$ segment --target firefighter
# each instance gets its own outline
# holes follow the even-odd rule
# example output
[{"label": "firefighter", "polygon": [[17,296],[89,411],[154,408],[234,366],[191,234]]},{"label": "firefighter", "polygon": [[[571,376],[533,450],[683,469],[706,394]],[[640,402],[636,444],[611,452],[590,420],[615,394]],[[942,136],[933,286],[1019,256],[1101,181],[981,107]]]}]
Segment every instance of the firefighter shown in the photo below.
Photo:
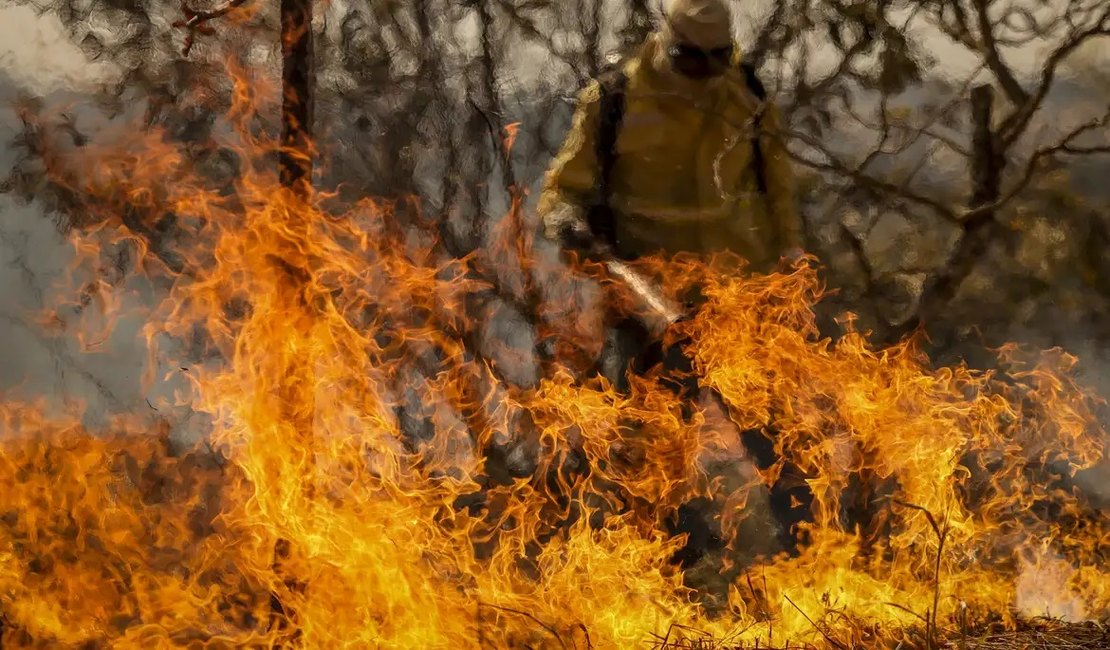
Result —
[{"label": "firefighter", "polygon": [[[592,82],[581,92],[570,130],[546,177],[538,206],[545,235],[568,249],[589,253],[602,244],[613,257],[629,260],[648,255],[733,253],[746,260],[748,270],[762,272],[802,256],[802,225],[794,201],[790,166],[779,132],[780,114],[767,99],[753,69],[744,62],[732,36],[730,11],[723,0],[667,0],[657,29],[631,58]],[[693,504],[681,514],[678,531],[691,535],[680,559],[702,588],[711,586],[723,552],[743,561],[735,552],[722,549],[718,515],[728,502],[727,491],[752,482],[753,463],[735,443],[731,452],[706,460],[704,470],[724,478],[725,486],[716,505]],[[644,372],[653,365],[682,364],[685,356],[664,350],[634,317],[614,324],[602,355],[601,371],[621,390],[628,390],[627,371]],[[747,495],[749,522],[741,531],[744,555],[778,551],[788,537],[770,514],[766,490]],[[718,405],[716,422],[727,421]]]},{"label": "firefighter", "polygon": [[[794,261],[802,255],[802,223],[794,202],[792,173],[781,135],[779,110],[769,102],[753,69],[744,63],[731,35],[731,13],[723,0],[668,0],[658,27],[631,59],[592,82],[581,92],[570,131],[545,178],[538,206],[546,236],[568,249],[586,252],[603,243],[612,255],[628,260],[651,254],[689,253],[707,256],[726,251],[745,259],[750,271],[768,271],[783,259]],[[602,359],[602,373],[622,390],[628,389],[625,372],[630,363],[639,371],[662,360],[650,347],[651,338],[633,318],[612,327]]]},{"label": "firefighter", "polygon": [[581,92],[571,129],[546,178],[538,207],[547,236],[576,249],[592,238],[603,238],[617,256],[628,259],[648,254],[732,252],[746,259],[751,270],[768,271],[782,256],[798,257],[802,246],[802,226],[794,204],[789,163],[777,131],[780,119],[776,107],[764,101],[763,90],[732,39],[730,10],[722,0],[669,0],[659,27],[633,57],[607,76],[593,82]]}]

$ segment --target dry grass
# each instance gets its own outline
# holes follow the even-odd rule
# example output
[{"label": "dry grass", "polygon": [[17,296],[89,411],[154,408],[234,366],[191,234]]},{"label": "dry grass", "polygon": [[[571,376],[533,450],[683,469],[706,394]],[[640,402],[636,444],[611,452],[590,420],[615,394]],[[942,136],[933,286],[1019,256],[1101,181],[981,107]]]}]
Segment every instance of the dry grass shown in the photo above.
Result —
[{"label": "dry grass", "polygon": [[945,647],[960,650],[1103,650],[1110,648],[1110,621],[1079,623],[1070,623],[1045,619],[1036,619],[1026,622],[1019,630],[1003,631],[994,631],[949,642]]},{"label": "dry grass", "polygon": [[[940,640],[939,647],[949,650],[1110,650],[1110,620],[1102,622],[1070,623],[1046,619],[1036,619],[1024,622],[1020,629],[1012,630],[996,629],[958,635]],[[672,629],[670,634],[655,640],[651,650],[817,650],[818,646],[796,643],[785,645],[747,644],[738,645],[728,640],[714,639],[689,629]],[[898,642],[894,641],[880,642],[870,647],[894,650],[910,650],[927,646],[923,639],[918,642],[906,641]],[[860,650],[868,650],[867,646],[852,645]]]}]

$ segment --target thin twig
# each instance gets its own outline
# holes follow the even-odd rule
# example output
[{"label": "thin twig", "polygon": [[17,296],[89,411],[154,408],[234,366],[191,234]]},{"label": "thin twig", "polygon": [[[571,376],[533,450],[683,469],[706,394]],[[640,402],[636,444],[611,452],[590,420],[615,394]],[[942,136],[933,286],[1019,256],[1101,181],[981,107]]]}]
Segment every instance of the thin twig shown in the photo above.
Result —
[{"label": "thin twig", "polygon": [[920,614],[912,610],[905,606],[892,602],[883,602],[887,605],[893,607],[911,615],[920,620],[927,625],[929,622],[927,617]]},{"label": "thin twig", "polygon": [[1040,83],[1034,94],[1030,95],[1028,100],[1004,121],[1000,130],[1000,135],[1008,147],[1024,134],[1034,114],[1038,112],[1054,83],[1058,68],[1073,53],[1088,41],[1097,37],[1110,35],[1110,5],[1106,5],[1094,24],[1083,30],[1072,29],[1068,39],[1053,51],[1046,59],[1040,74]]},{"label": "thin twig", "polygon": [[560,646],[566,650],[567,646],[556,629],[545,623],[533,615],[529,613],[507,607],[479,601],[478,605],[502,611],[519,615],[527,618],[539,625],[559,642]]},{"label": "thin twig", "polygon": [[939,524],[932,513],[923,507],[896,499],[892,499],[897,505],[922,512],[939,540],[934,569],[934,600],[927,624],[927,642],[930,648],[938,648],[937,631],[937,622],[940,594],[940,576],[943,552],[947,534],[947,519],[943,528]]},{"label": "thin twig", "polygon": [[834,646],[843,650],[847,650],[843,644],[829,635],[822,627],[817,625],[809,616],[784,593],[783,596],[824,638],[828,642]]},{"label": "thin twig", "polygon": [[229,0],[226,3],[210,11],[200,11],[191,9],[185,1],[182,2],[181,10],[187,19],[173,22],[173,27],[184,29],[188,32],[184,44],[182,52],[183,56],[188,56],[195,42],[196,35],[214,35],[214,29],[206,23],[231,13],[245,4],[246,0]]},{"label": "thin twig", "polygon": [[587,646],[587,650],[592,650],[593,647],[588,628],[583,623],[579,622],[578,627],[584,632]]},{"label": "thin twig", "polygon": [[969,210],[963,214],[960,220],[966,223],[989,215],[1015,198],[1027,188],[1039,166],[1043,161],[1061,153],[1077,155],[1092,153],[1104,153],[1106,149],[1099,147],[1075,147],[1074,141],[1088,133],[1104,127],[1110,122],[1110,109],[1106,114],[1088,121],[1071,130],[1055,144],[1037,149],[1028,161],[1023,171],[1007,193],[995,201]]}]

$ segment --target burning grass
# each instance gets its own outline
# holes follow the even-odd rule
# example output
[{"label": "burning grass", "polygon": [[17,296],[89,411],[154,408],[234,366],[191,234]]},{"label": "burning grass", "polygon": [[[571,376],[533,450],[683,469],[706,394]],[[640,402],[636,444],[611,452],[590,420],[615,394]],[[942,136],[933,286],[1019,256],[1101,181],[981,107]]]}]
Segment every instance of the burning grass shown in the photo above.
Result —
[{"label": "burning grass", "polygon": [[1078,623],[1072,623],[1049,619],[1035,619],[1025,622],[1016,630],[999,630],[978,634],[963,634],[959,641],[948,643],[949,647],[964,648],[968,650],[1009,650],[1015,648],[1031,650],[1065,649],[1070,650],[1105,648],[1110,646],[1110,630],[1107,626],[1110,621]]},{"label": "burning grass", "polygon": [[[911,648],[932,644],[938,648],[958,650],[1098,650],[1110,646],[1110,629],[1105,622],[1072,623],[1053,619],[1036,618],[1022,621],[1016,629],[985,630],[950,632],[940,639],[929,639],[919,635],[917,642],[911,640],[893,643],[888,640],[885,646]],[[706,634],[700,634],[695,630],[686,630],[695,638],[672,641],[667,635],[661,638],[652,646],[654,650],[813,650],[820,646],[803,643],[776,645],[766,643],[736,644],[726,639],[715,639]],[[862,647],[855,645],[850,646],[831,639],[829,643],[835,647]]]},{"label": "burning grass", "polygon": [[[936,646],[947,650],[1099,650],[1110,646],[1110,632],[1104,622],[1071,623],[1053,620],[1037,620],[1022,623],[1021,629],[981,633],[961,632],[957,637],[940,641]],[[788,642],[782,646],[764,643],[736,644],[708,638],[674,641],[665,638],[654,645],[653,650],[816,650],[817,646],[806,643],[792,644]],[[907,643],[901,648],[915,648],[917,644]]]},{"label": "burning grass", "polygon": [[[472,299],[498,281],[506,294],[527,292],[530,282],[502,262],[515,259],[543,278],[546,299],[571,293],[564,273],[522,257],[528,233],[507,227],[500,248],[486,258],[455,260],[433,238],[403,231],[382,204],[366,201],[325,213],[323,195],[303,198],[282,189],[266,165],[274,140],[249,129],[253,107],[245,85],[229,122],[240,126],[215,145],[234,152],[243,171],[221,187],[196,173],[191,152],[169,145],[155,129],[46,153],[53,179],[83,201],[70,289],[49,321],[60,336],[84,336],[119,319],[130,280],[170,288],[140,313],[151,358],[148,386],[169,381],[158,369],[188,367],[188,386],[157,407],[186,407],[207,417],[206,441],[197,449],[173,450],[156,416],[122,415],[105,431],[87,431],[77,417],[48,417],[38,405],[8,400],[0,411],[0,595],[5,647],[262,647],[633,647],[893,646],[940,639],[994,617],[1007,630],[1022,630],[1015,602],[1047,603],[1095,619],[1110,606],[1105,519],[1066,485],[1067,474],[1101,459],[1106,439],[1094,411],[1099,401],[1069,378],[1074,359],[1052,351],[1023,366],[1009,348],[1007,374],[932,367],[910,342],[879,351],[852,331],[834,345],[817,334],[811,307],[821,294],[814,269],[751,277],[721,275],[696,262],[647,265],[673,286],[701,284],[709,303],[681,329],[700,373],[722,395],[735,425],[771,436],[780,462],[742,482],[706,475],[710,461],[742,475],[735,440],[701,416],[683,418],[683,404],[651,377],[635,383],[627,395],[554,364],[536,386],[514,386],[474,344],[484,333]],[[798,551],[738,566],[731,558],[756,544],[741,519],[762,481],[773,481],[788,463],[804,476],[815,500]],[[683,542],[667,528],[681,505],[698,496],[721,504],[725,585],[712,612],[672,560]],[[533,471],[522,477],[494,477],[486,457],[489,448],[528,443]],[[876,491],[866,526],[844,514],[860,485]],[[553,325],[542,333],[587,350],[591,334]],[[177,239],[151,240],[172,214]],[[420,436],[402,423],[420,421]]]}]

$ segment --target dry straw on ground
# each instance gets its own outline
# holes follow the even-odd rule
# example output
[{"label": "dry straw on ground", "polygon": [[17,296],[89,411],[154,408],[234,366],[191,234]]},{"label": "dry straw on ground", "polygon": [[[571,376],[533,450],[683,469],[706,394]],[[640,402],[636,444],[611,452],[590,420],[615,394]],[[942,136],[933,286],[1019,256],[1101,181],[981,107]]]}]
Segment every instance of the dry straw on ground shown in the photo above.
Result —
[{"label": "dry straw on ground", "polygon": [[[939,647],[948,650],[1104,650],[1110,647],[1110,619],[1099,622],[1072,623],[1048,619],[1033,619],[1022,623],[1020,628],[1011,630],[997,629],[950,633],[939,642]],[[651,650],[816,650],[823,647],[840,647],[867,650],[864,646],[838,643],[834,638],[825,646],[792,643],[785,645],[770,645],[763,643],[737,645],[729,641],[700,635],[697,631],[684,628],[672,628],[669,634],[655,640]],[[901,642],[879,642],[873,647],[895,650],[908,650],[927,647],[928,643],[922,636],[916,636]]]}]

